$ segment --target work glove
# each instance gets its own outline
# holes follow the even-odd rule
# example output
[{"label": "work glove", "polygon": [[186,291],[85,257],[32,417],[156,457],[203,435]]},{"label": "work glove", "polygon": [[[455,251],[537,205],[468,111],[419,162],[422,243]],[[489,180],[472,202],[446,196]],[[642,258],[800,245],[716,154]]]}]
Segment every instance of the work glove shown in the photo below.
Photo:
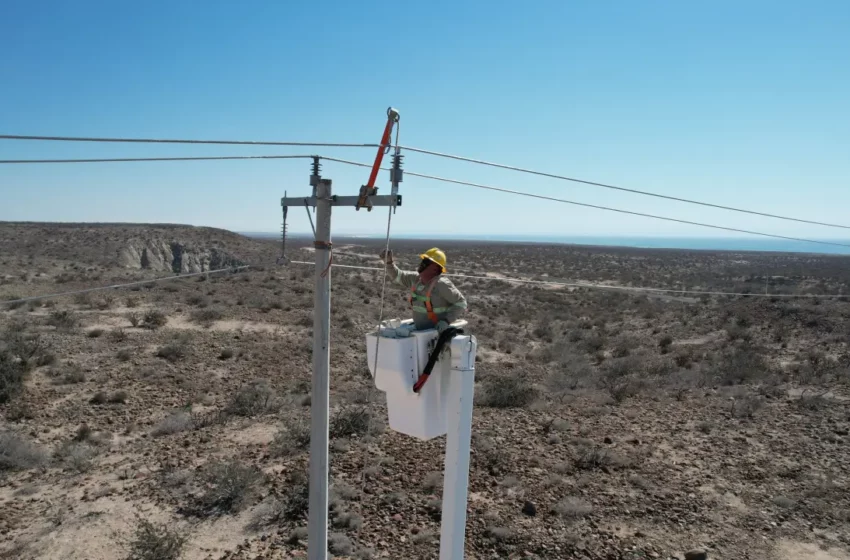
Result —
[{"label": "work glove", "polygon": [[393,252],[390,250],[383,250],[380,254],[379,256],[383,262],[384,262],[389,265],[393,263]]},{"label": "work glove", "polygon": [[437,323],[436,329],[437,328],[439,334],[442,334],[446,329],[450,327],[450,325],[447,321],[441,320]]}]

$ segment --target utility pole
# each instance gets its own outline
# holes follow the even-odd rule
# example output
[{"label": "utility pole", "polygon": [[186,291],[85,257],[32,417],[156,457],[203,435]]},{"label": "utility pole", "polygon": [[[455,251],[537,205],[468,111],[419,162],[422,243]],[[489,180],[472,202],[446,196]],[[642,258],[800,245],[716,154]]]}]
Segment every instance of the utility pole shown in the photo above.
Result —
[{"label": "utility pole", "polygon": [[316,172],[317,180],[315,205],[317,210],[315,246],[315,296],[311,425],[309,500],[308,551],[310,560],[323,560],[327,558],[328,504],[329,467],[328,463],[329,401],[330,294],[331,276],[331,212],[332,182],[328,179],[322,179]]},{"label": "utility pole", "polygon": [[332,248],[331,235],[331,211],[334,206],[357,208],[365,202],[369,206],[401,206],[402,197],[396,193],[389,195],[377,195],[374,188],[362,190],[360,196],[337,196],[332,194],[332,180],[321,178],[319,159],[317,155],[312,163],[311,184],[314,193],[308,197],[283,197],[280,205],[285,209],[296,206],[305,206],[309,217],[311,207],[316,209],[315,240],[315,292],[311,428],[309,489],[308,560],[327,560],[329,466],[328,462],[329,434],[329,384],[331,273]]}]

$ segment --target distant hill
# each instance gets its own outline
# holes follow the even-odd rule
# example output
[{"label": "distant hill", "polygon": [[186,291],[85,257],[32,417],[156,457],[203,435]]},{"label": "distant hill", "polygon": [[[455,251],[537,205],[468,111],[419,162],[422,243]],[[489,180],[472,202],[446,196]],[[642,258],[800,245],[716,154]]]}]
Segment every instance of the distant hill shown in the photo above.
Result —
[{"label": "distant hill", "polygon": [[170,224],[78,223],[0,222],[0,257],[24,259],[51,259],[98,266],[176,272],[194,272],[273,260],[275,248],[272,244],[221,229]]}]

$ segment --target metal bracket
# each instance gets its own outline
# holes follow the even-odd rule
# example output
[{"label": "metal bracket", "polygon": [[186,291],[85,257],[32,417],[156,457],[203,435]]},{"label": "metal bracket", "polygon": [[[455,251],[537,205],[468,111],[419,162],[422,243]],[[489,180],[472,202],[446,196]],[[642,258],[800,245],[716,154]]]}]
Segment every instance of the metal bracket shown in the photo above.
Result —
[{"label": "metal bracket", "polygon": [[[374,206],[402,206],[402,195],[377,195],[369,197],[369,202]],[[306,197],[285,197],[281,199],[281,205],[286,206],[303,205],[309,207],[316,207],[316,196]],[[348,206],[355,207],[360,198],[359,196],[332,196],[331,201],[331,206]]]}]

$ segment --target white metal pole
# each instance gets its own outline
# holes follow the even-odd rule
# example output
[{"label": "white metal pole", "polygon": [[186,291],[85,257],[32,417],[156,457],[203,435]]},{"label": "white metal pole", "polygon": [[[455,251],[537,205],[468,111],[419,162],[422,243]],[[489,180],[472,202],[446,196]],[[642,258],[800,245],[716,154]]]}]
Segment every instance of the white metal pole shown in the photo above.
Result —
[{"label": "white metal pole", "polygon": [[316,277],[314,319],[313,371],[312,388],[310,462],[309,495],[308,555],[308,560],[327,560],[328,508],[328,485],[329,481],[328,450],[329,428],[329,374],[331,255],[331,180],[319,179],[317,187],[316,239],[315,246]]},{"label": "white metal pole", "polygon": [[462,560],[464,556],[465,532],[473,409],[474,385],[474,370],[460,371],[450,369],[450,358],[445,357],[440,361],[443,365],[442,375],[449,376],[449,395],[454,396],[448,401],[447,414],[447,432],[441,529],[440,560]]}]

